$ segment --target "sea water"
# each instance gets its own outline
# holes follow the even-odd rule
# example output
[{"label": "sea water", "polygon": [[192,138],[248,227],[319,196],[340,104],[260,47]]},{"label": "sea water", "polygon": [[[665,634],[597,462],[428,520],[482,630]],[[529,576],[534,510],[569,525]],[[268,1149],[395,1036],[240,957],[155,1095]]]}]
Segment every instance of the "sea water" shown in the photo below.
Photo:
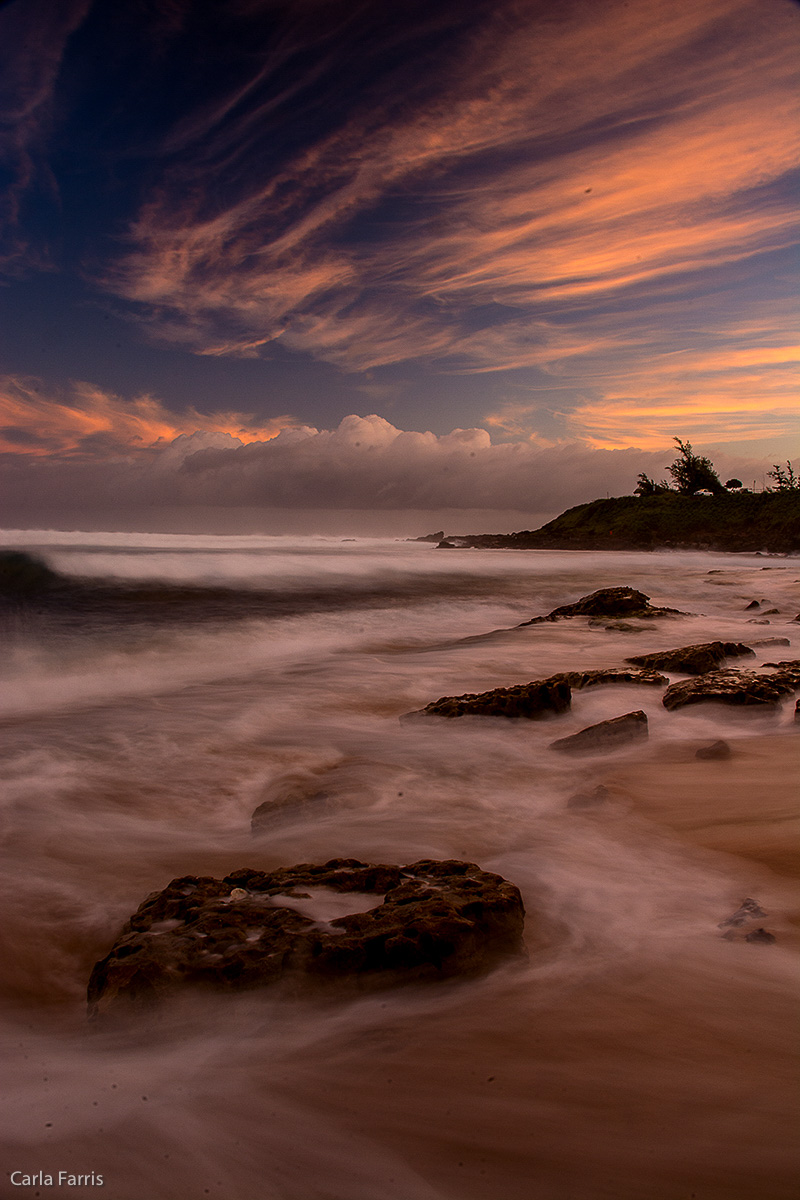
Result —
[{"label": "sea water", "polygon": [[[439,550],[430,544],[387,540],[40,533],[3,534],[2,544],[30,552],[101,599],[82,608],[14,606],[3,613],[2,735],[4,1143],[5,1195],[98,1194],[117,1200],[418,1200],[777,1200],[794,1195],[798,968],[796,851],[797,745],[794,699],[769,712],[702,705],[667,713],[658,688],[618,684],[574,692],[571,712],[542,722],[482,718],[399,720],[438,697],[522,683],[559,671],[621,666],[626,656],[714,639],[763,643],[743,666],[800,657],[797,560],[722,554]],[[88,974],[142,900],[177,876],[325,861],[339,856],[405,865],[423,857],[467,859],[516,883],[526,905],[529,953],[478,979],[421,984],[347,997],[292,1000],[263,992],[186,998],[141,1027],[93,1030],[85,1019]],[[584,618],[526,626],[521,623],[601,587],[626,585],[686,615],[609,629]],[[603,755],[573,759],[548,749],[557,737],[639,708],[649,717],[649,740]],[[748,895],[759,901],[772,945],[725,938],[723,922]],[[732,747],[731,760],[700,762],[695,751],[721,737]],[[606,799],[592,808],[569,806],[570,797],[604,784]],[[253,835],[250,814],[264,803],[269,820]]]}]

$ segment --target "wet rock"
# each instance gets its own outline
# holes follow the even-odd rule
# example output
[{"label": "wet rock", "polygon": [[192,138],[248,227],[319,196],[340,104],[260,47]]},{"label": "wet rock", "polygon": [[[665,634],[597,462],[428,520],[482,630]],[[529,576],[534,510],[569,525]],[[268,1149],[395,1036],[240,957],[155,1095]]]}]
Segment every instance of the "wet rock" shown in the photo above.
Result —
[{"label": "wet rock", "polygon": [[446,539],[442,539],[444,540],[439,541],[436,547],[438,549],[460,548],[456,542]]},{"label": "wet rock", "polygon": [[789,638],[775,636],[751,640],[747,644],[752,648],[771,646],[790,646],[791,643]]},{"label": "wet rock", "polygon": [[782,660],[778,662],[768,662],[764,663],[765,667],[773,668],[775,673],[772,677],[786,683],[793,689],[800,687],[800,659],[794,660]]},{"label": "wet rock", "polygon": [[[333,859],[323,865],[302,864],[267,873],[245,867],[221,879],[190,876],[174,879],[164,890],[150,895],[126,924],[109,953],[93,968],[88,988],[89,1016],[142,1008],[188,985],[237,990],[286,982],[296,986],[347,985],[358,988],[484,972],[505,956],[521,953],[525,913],[519,891],[512,883],[469,862],[422,860],[405,867],[366,864],[354,859]],[[354,896],[365,893],[367,909],[323,921],[300,911],[317,889]]]},{"label": "wet rock", "polygon": [[751,943],[774,944],[777,940],[774,934],[761,927],[745,935],[745,941]]},{"label": "wet rock", "polygon": [[620,617],[650,618],[668,615],[685,615],[673,609],[650,606],[648,595],[629,587],[601,589],[581,598],[573,603],[558,607],[546,615],[535,617],[528,621],[521,623],[521,627],[537,623],[548,622],[574,616],[603,617],[615,618]]},{"label": "wet rock", "polygon": [[747,611],[760,609],[761,606],[758,600],[753,600],[748,604],[747,604],[744,611]]},{"label": "wet rock", "polygon": [[466,715],[500,716],[508,718],[537,719],[567,711],[571,704],[571,688],[564,677],[554,676],[549,678],[507,688],[498,688],[484,693],[442,697],[420,710],[404,715],[400,720],[408,720],[426,716],[460,717]]},{"label": "wet rock", "polygon": [[666,677],[651,669],[631,671],[625,668],[610,668],[588,671],[577,671],[560,673],[550,678],[565,680],[573,690],[579,690],[604,684],[617,684],[626,683],[666,687],[670,681]]},{"label": "wet rock", "polygon": [[260,833],[274,827],[287,817],[296,818],[317,819],[328,812],[332,805],[333,797],[330,792],[322,789],[307,791],[301,786],[287,788],[284,792],[261,802],[252,813],[251,826],[253,833]]},{"label": "wet rock", "polygon": [[698,748],[696,752],[695,757],[700,760],[725,760],[732,757],[732,752],[728,743],[720,739],[706,746]]},{"label": "wet rock", "polygon": [[586,792],[579,792],[572,795],[567,801],[567,807],[571,809],[583,809],[595,807],[608,801],[611,796],[609,789],[605,786],[601,784],[596,786],[593,790]]},{"label": "wet rock", "polygon": [[579,754],[600,753],[612,751],[622,746],[648,737],[648,722],[644,711],[638,710],[588,727],[575,734],[559,739],[550,744],[550,748],[564,753]]},{"label": "wet rock", "polygon": [[728,657],[744,656],[755,657],[755,652],[747,645],[740,643],[716,641],[708,643],[692,645],[680,648],[625,658],[626,662],[648,669],[657,669],[690,674],[702,674],[714,669]]},{"label": "wet rock", "polygon": [[768,619],[764,618],[765,619],[750,619],[747,623],[764,626],[772,623]]},{"label": "wet rock", "polygon": [[763,910],[755,899],[747,896],[742,902],[739,908],[729,917],[719,923],[718,928],[738,928],[750,921],[768,916],[767,912]]},{"label": "wet rock", "polygon": [[620,621],[605,620],[600,618],[594,618],[589,620],[589,627],[599,627],[609,631],[616,631],[626,633],[640,633],[646,630],[648,626],[640,625],[635,625],[628,622]]},{"label": "wet rock", "polygon": [[800,700],[796,701],[794,717],[795,722],[800,722]]},{"label": "wet rock", "polygon": [[688,705],[713,701],[740,706],[776,707],[784,696],[792,692],[800,684],[792,682],[787,673],[777,671],[773,674],[758,673],[728,668],[710,672],[704,675],[674,683],[667,689],[662,699],[663,705],[670,711]]}]

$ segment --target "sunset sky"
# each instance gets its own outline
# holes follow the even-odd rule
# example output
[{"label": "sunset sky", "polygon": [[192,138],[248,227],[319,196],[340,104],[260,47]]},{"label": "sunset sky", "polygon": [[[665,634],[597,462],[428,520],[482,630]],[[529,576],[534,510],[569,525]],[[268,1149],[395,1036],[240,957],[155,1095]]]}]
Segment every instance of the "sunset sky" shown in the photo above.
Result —
[{"label": "sunset sky", "polygon": [[676,434],[752,486],[774,462],[798,456],[797,292],[800,6],[790,0],[152,0],[10,0],[0,7],[0,486],[8,524],[201,528],[205,520],[221,529],[283,527],[275,513],[342,511],[379,513],[450,513],[452,527],[486,514],[486,528],[549,515],[597,495],[631,492],[640,469],[661,478]]}]

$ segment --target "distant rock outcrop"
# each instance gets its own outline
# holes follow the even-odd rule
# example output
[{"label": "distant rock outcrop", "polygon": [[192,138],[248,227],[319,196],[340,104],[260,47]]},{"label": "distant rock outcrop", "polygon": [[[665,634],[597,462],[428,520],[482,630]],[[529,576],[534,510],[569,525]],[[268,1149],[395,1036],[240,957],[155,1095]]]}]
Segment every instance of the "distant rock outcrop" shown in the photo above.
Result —
[{"label": "distant rock outcrop", "polygon": [[[126,924],[109,953],[93,969],[87,991],[90,1017],[144,1007],[187,985],[203,985],[226,990],[256,987],[291,980],[295,986],[337,983],[359,988],[487,971],[503,957],[521,952],[525,911],[518,888],[504,879],[469,862],[422,860],[407,866],[371,865],[352,859],[333,859],[323,865],[303,864],[267,873],[245,867],[221,879],[187,876],[173,880],[164,890],[150,895]],[[315,896],[365,897],[364,909],[328,920],[314,919]]]}]

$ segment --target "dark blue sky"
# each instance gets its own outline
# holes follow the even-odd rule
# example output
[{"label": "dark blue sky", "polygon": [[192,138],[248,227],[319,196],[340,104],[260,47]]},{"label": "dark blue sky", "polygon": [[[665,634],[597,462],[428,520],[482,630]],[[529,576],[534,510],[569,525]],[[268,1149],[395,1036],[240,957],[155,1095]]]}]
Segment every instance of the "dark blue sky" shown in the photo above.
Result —
[{"label": "dark blue sky", "polygon": [[13,0],[0,7],[0,218],[0,423],[8,456],[47,457],[54,472],[75,459],[133,455],[192,433],[251,441],[337,429],[348,414],[376,414],[397,431],[486,430],[492,446],[514,443],[541,462],[542,493],[526,503],[545,503],[546,453],[564,446],[662,454],[676,433],[714,451],[758,463],[796,453],[796,221],[800,8],[788,0],[669,0],[424,2],[211,0]]}]

